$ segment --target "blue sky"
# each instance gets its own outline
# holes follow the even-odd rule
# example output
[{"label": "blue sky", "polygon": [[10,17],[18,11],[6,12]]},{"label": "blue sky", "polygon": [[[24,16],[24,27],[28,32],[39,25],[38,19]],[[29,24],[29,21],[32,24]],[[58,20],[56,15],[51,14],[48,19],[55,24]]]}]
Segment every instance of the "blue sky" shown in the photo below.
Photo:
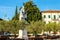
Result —
[{"label": "blue sky", "polygon": [[[0,18],[7,20],[8,18],[11,19],[14,15],[16,4],[18,7],[18,11],[19,9],[19,8],[23,6],[23,3],[29,1],[27,0],[0,0]],[[48,10],[60,10],[60,0],[33,0],[34,4],[38,5],[36,6],[41,10],[39,11]]]}]

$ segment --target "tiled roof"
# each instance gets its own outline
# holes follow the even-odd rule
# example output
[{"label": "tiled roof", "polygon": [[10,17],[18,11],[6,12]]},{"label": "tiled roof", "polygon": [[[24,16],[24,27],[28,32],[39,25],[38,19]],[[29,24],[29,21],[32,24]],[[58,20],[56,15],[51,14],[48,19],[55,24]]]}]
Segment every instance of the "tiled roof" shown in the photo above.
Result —
[{"label": "tiled roof", "polygon": [[43,13],[60,13],[60,10],[46,10],[44,11],[40,11]]}]

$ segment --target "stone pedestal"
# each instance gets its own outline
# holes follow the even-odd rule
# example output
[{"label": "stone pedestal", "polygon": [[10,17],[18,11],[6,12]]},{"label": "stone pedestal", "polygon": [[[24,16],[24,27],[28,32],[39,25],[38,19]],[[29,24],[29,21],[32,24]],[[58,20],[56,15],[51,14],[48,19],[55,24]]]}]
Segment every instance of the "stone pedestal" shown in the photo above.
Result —
[{"label": "stone pedestal", "polygon": [[18,38],[23,38],[23,30],[19,30],[19,34]]},{"label": "stone pedestal", "polygon": [[27,31],[28,30],[23,29],[25,30],[19,30],[19,34],[18,38],[23,38],[24,40],[28,40]]},{"label": "stone pedestal", "polygon": [[27,32],[28,31],[24,29],[23,32],[23,36],[24,40],[28,40]]}]

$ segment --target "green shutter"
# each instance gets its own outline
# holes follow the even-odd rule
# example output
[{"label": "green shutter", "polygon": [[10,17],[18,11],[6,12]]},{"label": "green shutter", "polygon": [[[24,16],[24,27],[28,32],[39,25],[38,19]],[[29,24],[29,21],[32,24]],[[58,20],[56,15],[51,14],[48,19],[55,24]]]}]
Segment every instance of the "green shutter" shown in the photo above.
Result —
[{"label": "green shutter", "polygon": [[54,19],[56,19],[56,15],[54,15]]},{"label": "green shutter", "polygon": [[46,18],[46,15],[44,15],[44,18]]},{"label": "green shutter", "polygon": [[48,18],[50,18],[50,15],[48,15]]}]

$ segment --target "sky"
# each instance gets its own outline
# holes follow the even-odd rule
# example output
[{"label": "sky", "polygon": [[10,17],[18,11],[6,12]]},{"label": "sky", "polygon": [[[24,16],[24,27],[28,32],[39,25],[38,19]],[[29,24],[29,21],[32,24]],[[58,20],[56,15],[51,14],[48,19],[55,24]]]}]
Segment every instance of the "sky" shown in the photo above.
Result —
[{"label": "sky", "polygon": [[[0,18],[4,19],[5,20],[12,19],[13,15],[14,17],[15,11],[16,6],[18,6],[18,11],[19,9],[19,8],[23,6],[23,3],[27,2],[29,0],[0,0]],[[35,3],[33,4],[36,4],[40,11],[49,10],[60,10],[60,0],[31,0]]]}]

